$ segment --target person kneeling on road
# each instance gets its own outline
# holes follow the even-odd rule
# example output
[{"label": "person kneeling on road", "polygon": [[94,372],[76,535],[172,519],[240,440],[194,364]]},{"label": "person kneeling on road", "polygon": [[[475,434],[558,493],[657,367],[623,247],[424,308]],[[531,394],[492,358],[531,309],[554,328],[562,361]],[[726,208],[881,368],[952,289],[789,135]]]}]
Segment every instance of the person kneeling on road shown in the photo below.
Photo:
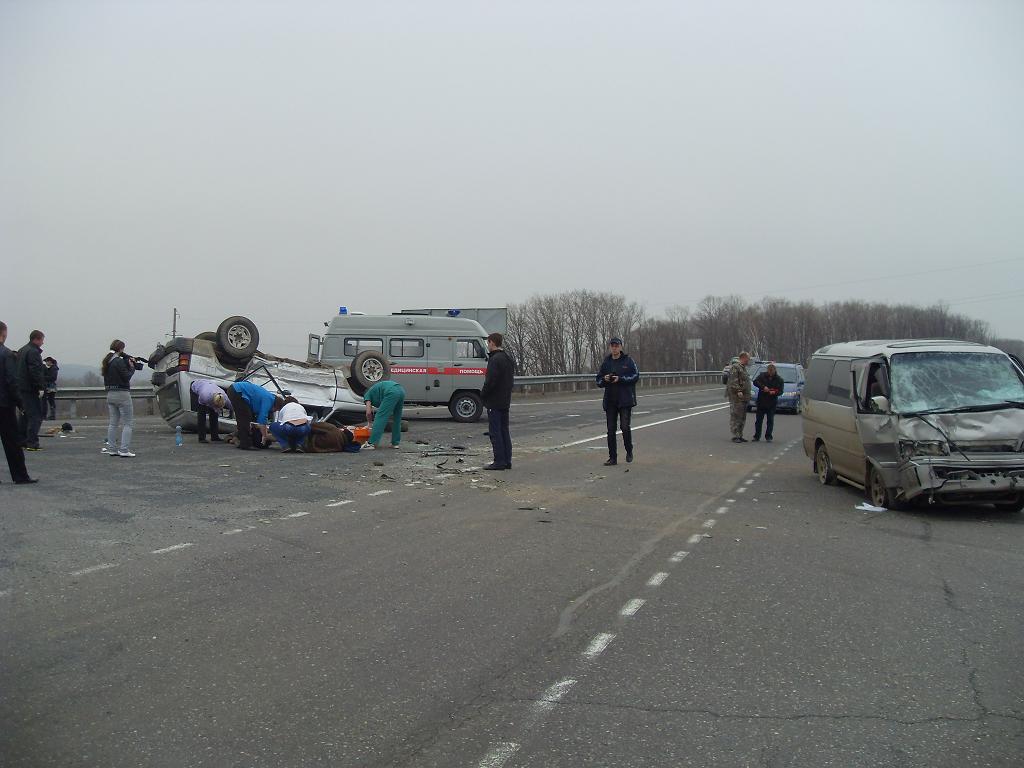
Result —
[{"label": "person kneeling on road", "polygon": [[[392,422],[391,448],[398,449],[401,439],[401,423],[405,394],[402,386],[393,381],[387,380],[376,383],[363,394],[367,420],[372,426],[371,435],[363,450],[373,450],[378,448],[388,422]],[[378,409],[374,417],[373,408]]]},{"label": "person kneeling on road", "polygon": [[269,426],[270,431],[281,446],[283,453],[304,452],[302,447],[311,429],[310,424],[311,420],[302,405],[298,403],[296,398],[290,396],[285,398],[284,404],[278,413],[276,421]]},{"label": "person kneeling on road", "polygon": [[270,414],[278,410],[284,403],[283,397],[270,392],[262,387],[247,381],[233,383],[227,388],[226,392],[234,413],[237,426],[238,448],[244,450],[254,449],[249,426],[255,421],[264,438],[268,432],[267,424]]},{"label": "person kneeling on road", "polygon": [[198,379],[190,384],[190,394],[193,410],[197,411],[197,420],[198,442],[206,444],[207,425],[209,419],[209,426],[210,440],[214,442],[220,442],[218,422],[220,412],[226,408],[231,411],[231,406],[228,401],[227,394],[222,388],[212,381],[203,379]]}]

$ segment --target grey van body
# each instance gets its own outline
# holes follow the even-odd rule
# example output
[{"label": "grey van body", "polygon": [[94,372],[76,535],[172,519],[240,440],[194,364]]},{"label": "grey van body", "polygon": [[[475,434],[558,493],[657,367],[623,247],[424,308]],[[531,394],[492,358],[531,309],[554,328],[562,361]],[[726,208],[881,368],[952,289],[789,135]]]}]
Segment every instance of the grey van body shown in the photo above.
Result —
[{"label": "grey van body", "polygon": [[903,340],[899,341],[859,341],[829,345],[815,352],[807,369],[803,400],[803,446],[823,484],[839,479],[865,489],[870,500],[879,506],[895,507],[923,496],[936,503],[993,503],[1006,508],[1024,508],[1024,374],[1018,362],[994,347],[952,340]]},{"label": "grey van body", "polygon": [[382,354],[390,364],[390,378],[404,386],[407,403],[417,405],[446,405],[457,421],[477,421],[484,410],[479,394],[483,386],[487,363],[486,332],[478,321],[468,318],[403,313],[390,315],[343,314],[332,317],[324,336],[309,335],[308,361],[331,366],[352,366],[358,356],[368,350]]}]

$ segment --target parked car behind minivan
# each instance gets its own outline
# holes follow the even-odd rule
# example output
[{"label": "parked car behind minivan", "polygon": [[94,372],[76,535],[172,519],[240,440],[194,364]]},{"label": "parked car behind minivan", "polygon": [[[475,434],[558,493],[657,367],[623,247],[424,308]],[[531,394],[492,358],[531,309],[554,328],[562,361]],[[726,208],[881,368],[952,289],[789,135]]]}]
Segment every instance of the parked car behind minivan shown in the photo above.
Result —
[{"label": "parked car behind minivan", "polygon": [[815,351],[808,369],[803,398],[803,446],[821,483],[830,485],[838,479],[864,489],[870,503],[880,507],[898,508],[918,499],[945,504],[991,503],[1004,510],[1024,510],[1024,372],[1019,362],[996,348],[968,342],[945,340],[905,340],[901,341],[862,341],[834,344]]}]

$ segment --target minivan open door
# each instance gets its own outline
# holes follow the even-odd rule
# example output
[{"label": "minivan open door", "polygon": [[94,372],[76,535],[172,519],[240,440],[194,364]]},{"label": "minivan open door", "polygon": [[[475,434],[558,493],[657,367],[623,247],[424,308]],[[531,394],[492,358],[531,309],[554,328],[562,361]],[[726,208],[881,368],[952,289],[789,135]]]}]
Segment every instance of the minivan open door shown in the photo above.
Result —
[{"label": "minivan open door", "polygon": [[872,398],[877,397],[891,398],[891,392],[888,365],[884,357],[878,357],[853,361],[851,365],[854,389],[855,421],[866,458],[884,469],[895,469],[900,460],[898,445],[897,418],[888,410],[880,412]]},{"label": "minivan open door", "polygon": [[308,341],[308,347],[307,362],[319,362],[321,353],[323,340],[321,336],[314,334],[309,334]]}]

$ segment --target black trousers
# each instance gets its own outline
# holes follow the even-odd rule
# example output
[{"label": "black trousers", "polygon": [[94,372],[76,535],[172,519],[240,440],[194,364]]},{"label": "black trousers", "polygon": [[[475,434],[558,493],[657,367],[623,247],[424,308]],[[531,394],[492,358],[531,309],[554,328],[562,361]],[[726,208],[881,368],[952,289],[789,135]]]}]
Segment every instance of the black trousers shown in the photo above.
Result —
[{"label": "black trousers", "polygon": [[207,422],[209,419],[209,432],[213,440],[219,440],[219,432],[218,428],[219,418],[218,412],[214,409],[200,403],[195,392],[190,392],[192,408],[197,412],[197,423],[198,439],[201,441],[205,440],[207,435]]},{"label": "black trousers", "polygon": [[35,448],[39,446],[39,432],[42,421],[41,401],[38,391],[28,391],[22,390],[20,394],[22,402],[22,414],[19,423],[20,438],[23,446]]},{"label": "black trousers", "polygon": [[56,420],[56,407],[55,392],[44,392],[40,400],[42,418],[48,420]]},{"label": "black trousers", "polygon": [[18,422],[14,406],[0,407],[0,438],[12,479],[16,482],[29,479],[26,466],[24,454],[20,446]]},{"label": "black trousers", "polygon": [[633,445],[631,433],[631,407],[625,408],[609,405],[606,410],[609,457],[617,461],[617,441],[616,432],[621,429],[623,436],[623,442],[627,455],[631,455],[633,451]]},{"label": "black trousers", "polygon": [[255,418],[249,405],[233,387],[229,386],[226,391],[228,398],[231,403],[237,426],[238,447],[248,449],[253,447],[250,426]]},{"label": "black trousers", "polygon": [[773,439],[773,434],[774,420],[776,409],[776,405],[768,406],[757,405],[756,409],[754,438],[759,439],[761,435],[763,420],[767,419],[765,438],[769,440]]},{"label": "black trousers", "polygon": [[488,409],[489,432],[495,464],[502,467],[511,467],[512,459],[512,444],[509,427],[509,410]]}]

